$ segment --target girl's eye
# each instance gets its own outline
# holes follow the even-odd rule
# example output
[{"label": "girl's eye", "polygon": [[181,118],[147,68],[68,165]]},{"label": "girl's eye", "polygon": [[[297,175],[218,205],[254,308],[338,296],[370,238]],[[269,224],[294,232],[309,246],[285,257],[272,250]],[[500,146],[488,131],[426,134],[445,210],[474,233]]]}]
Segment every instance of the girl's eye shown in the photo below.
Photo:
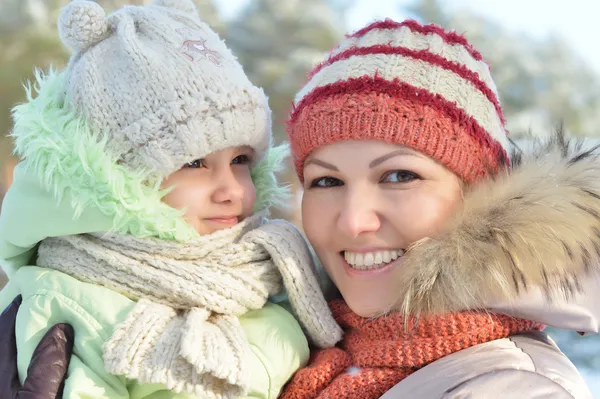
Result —
[{"label": "girl's eye", "polygon": [[311,182],[310,188],[325,188],[342,186],[344,185],[343,181],[340,180],[336,178],[330,177],[322,177],[317,179],[316,179]]},{"label": "girl's eye", "polygon": [[389,172],[384,175],[381,180],[382,183],[407,183],[416,180],[420,180],[421,178],[420,176],[412,172],[404,170],[395,171]]},{"label": "girl's eye", "polygon": [[205,162],[203,159],[198,159],[186,164],[185,164],[183,168],[190,168],[195,169],[202,168],[206,167]]},{"label": "girl's eye", "polygon": [[233,159],[231,163],[234,164],[239,164],[243,165],[250,164],[251,162],[251,160],[249,156],[247,155],[240,155]]}]

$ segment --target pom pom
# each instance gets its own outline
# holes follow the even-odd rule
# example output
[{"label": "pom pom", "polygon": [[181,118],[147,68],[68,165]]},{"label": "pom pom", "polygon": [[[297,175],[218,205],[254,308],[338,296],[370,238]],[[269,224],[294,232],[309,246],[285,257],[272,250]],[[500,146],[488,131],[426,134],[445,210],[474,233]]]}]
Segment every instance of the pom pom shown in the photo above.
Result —
[{"label": "pom pom", "polygon": [[83,0],[75,0],[62,9],[58,22],[59,35],[63,43],[73,51],[84,51],[104,38],[108,30],[108,26],[105,12],[100,5],[93,1]]}]

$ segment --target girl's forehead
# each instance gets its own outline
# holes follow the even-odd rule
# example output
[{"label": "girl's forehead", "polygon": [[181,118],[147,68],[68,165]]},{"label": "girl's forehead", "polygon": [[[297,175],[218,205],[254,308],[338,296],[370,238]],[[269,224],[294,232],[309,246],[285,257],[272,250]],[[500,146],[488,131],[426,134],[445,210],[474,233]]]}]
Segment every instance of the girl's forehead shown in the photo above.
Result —
[{"label": "girl's forehead", "polygon": [[254,149],[253,148],[249,146],[244,145],[242,146],[235,146],[227,147],[221,150],[206,155],[206,157],[224,155],[236,152],[250,153],[254,153]]}]

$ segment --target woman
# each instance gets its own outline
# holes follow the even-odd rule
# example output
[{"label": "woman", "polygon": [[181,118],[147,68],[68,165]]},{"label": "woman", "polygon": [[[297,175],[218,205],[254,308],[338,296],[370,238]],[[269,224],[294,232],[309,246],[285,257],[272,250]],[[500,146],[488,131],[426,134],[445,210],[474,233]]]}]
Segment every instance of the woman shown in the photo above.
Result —
[{"label": "woman", "polygon": [[281,398],[473,398],[592,398],[575,367],[542,331],[545,323],[597,332],[597,317],[580,303],[588,299],[579,292],[593,292],[598,286],[592,272],[598,262],[600,215],[600,188],[598,150],[585,151],[561,140],[562,136],[528,160],[512,155],[497,92],[487,64],[465,38],[432,25],[387,20],[371,24],[345,39],[313,73],[297,96],[288,129],[296,170],[304,188],[302,212],[305,233],[342,296],[330,304],[337,321],[345,329],[345,338],[338,347],[313,353],[311,365],[296,373]]}]

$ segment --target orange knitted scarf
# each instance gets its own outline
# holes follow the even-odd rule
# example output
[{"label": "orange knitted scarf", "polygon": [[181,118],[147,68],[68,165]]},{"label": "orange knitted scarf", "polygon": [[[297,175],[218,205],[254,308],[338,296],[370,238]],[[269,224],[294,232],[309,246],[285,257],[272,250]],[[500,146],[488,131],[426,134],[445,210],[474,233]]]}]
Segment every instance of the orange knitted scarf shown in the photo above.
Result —
[{"label": "orange knitted scarf", "polygon": [[343,300],[335,300],[329,304],[337,321],[344,329],[346,335],[339,347],[326,349],[314,353],[309,366],[297,372],[282,394],[281,399],[351,399],[377,399],[407,376],[426,365],[440,358],[466,348],[526,331],[543,329],[543,325],[533,322],[502,315],[477,312],[469,312],[446,314],[439,316],[422,318],[415,324],[412,320],[406,330],[403,316],[397,313],[375,319],[362,318],[351,311]]}]

